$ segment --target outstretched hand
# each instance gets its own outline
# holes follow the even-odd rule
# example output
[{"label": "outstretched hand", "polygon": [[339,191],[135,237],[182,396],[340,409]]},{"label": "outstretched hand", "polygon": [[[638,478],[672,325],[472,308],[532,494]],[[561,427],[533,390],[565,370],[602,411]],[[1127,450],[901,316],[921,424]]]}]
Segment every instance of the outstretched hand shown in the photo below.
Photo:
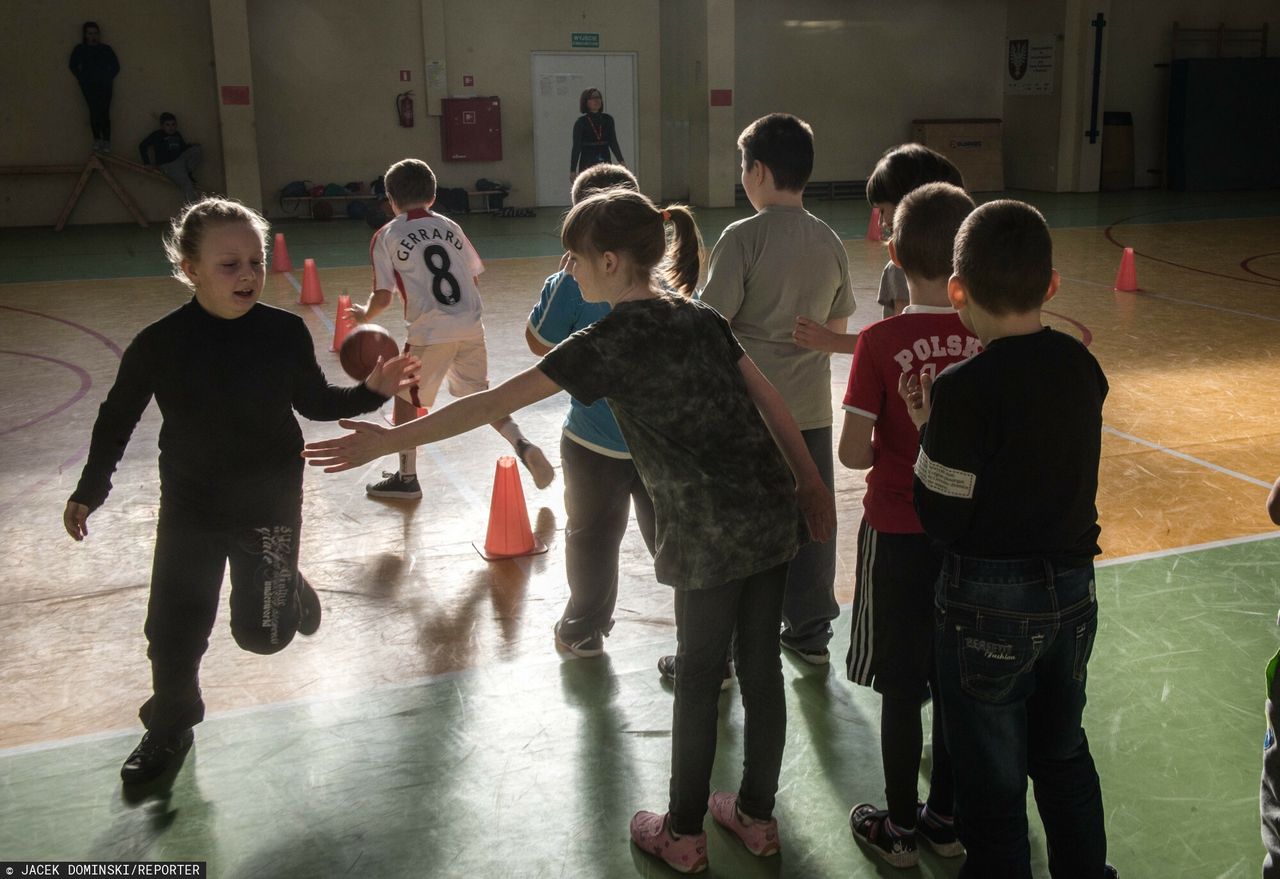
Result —
[{"label": "outstretched hand", "polygon": [[63,515],[63,523],[66,531],[75,541],[82,541],[88,534],[87,519],[91,511],[86,505],[68,500]]},{"label": "outstretched hand", "polygon": [[388,428],[374,423],[343,419],[338,422],[339,426],[354,431],[345,436],[308,443],[301,454],[311,466],[323,467],[325,472],[341,472],[367,463],[397,450],[389,447],[387,442]]},{"label": "outstretched hand", "polygon": [[412,387],[417,381],[417,372],[421,364],[417,357],[407,354],[402,354],[385,361],[379,357],[374,369],[364,383],[369,389],[386,397],[392,397],[400,390]]},{"label": "outstretched hand", "polygon": [[908,414],[917,428],[921,428],[929,419],[931,411],[931,391],[933,380],[928,373],[912,374],[903,373],[899,375],[898,386],[898,393],[906,403]]}]

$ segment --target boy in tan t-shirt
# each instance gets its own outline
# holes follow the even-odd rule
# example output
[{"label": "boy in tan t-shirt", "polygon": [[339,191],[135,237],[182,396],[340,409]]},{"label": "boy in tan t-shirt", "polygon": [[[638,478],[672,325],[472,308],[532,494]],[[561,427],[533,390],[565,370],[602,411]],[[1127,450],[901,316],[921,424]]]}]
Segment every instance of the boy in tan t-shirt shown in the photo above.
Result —
[{"label": "boy in tan t-shirt", "polygon": [[[787,404],[829,489],[833,488],[831,354],[802,348],[792,340],[797,315],[842,333],[855,307],[844,247],[835,232],[803,207],[803,191],[813,167],[813,134],[809,125],[794,116],[777,112],[754,121],[737,139],[742,155],[742,185],[757,214],[727,227],[710,254],[707,283],[698,296],[728,319],[735,335]],[[784,602],[782,645],[807,662],[820,665],[829,662],[830,623],[840,613],[834,594],[836,543],[804,545],[791,564]]]}]

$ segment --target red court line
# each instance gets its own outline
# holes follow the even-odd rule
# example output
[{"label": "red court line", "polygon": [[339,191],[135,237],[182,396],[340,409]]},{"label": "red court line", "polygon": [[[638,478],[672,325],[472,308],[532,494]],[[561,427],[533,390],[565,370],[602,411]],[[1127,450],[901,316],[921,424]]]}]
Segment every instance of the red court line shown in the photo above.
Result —
[{"label": "red court line", "polygon": [[1256,271],[1249,266],[1255,260],[1266,257],[1280,255],[1280,251],[1275,251],[1251,256],[1241,261],[1240,267],[1245,271],[1260,277],[1275,281],[1280,282],[1280,277],[1275,276]]},{"label": "red court line", "polygon": [[1082,333],[1082,342],[1087,348],[1093,340],[1093,334],[1084,324],[1072,318],[1062,314],[1042,309],[1042,313],[1048,315],[1061,319],[1076,327]]},{"label": "red court line", "polygon": [[[42,488],[69,467],[86,456],[90,442],[86,440],[73,454],[59,464],[55,473],[35,483],[19,496],[0,502],[0,512],[5,512],[27,497],[36,490]],[[0,304],[1,309],[37,316],[68,325],[85,333],[103,343],[118,359],[122,357],[122,349],[104,334],[76,322],[37,311]],[[63,407],[56,411],[62,411]]]},{"label": "red court line", "polygon": [[[1134,248],[1135,255],[1152,261],[1161,263],[1189,271],[1239,282],[1247,283],[1271,287],[1280,287],[1280,280],[1255,280],[1251,278],[1243,278],[1198,268],[1177,262],[1160,258]],[[1103,235],[1114,245],[1121,248],[1126,246],[1115,238],[1112,233],[1116,226],[1122,225],[1139,218],[1167,212],[1175,209],[1164,209],[1131,216],[1114,222],[1105,228]]]},{"label": "red court line", "polygon": [[0,305],[0,309],[8,310],[44,318],[71,326],[99,340],[119,358],[122,357],[122,349],[102,333],[67,319],[32,310],[5,305]]},{"label": "red court line", "polygon": [[56,415],[68,408],[85,396],[92,385],[92,380],[86,370],[74,364],[55,358],[42,355],[16,351],[0,349],[0,354],[6,354],[37,359],[63,366],[75,373],[80,378],[80,387],[70,398],[54,408],[25,422],[6,429],[0,430],[0,436],[31,426]]}]

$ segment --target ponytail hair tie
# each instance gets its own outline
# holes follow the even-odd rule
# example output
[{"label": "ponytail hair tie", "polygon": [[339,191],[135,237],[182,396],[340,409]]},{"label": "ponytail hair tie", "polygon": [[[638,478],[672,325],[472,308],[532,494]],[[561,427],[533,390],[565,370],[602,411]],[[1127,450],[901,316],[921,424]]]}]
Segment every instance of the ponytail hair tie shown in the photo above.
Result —
[{"label": "ponytail hair tie", "polygon": [[661,211],[662,219],[664,223],[670,221],[670,211],[665,209]]}]

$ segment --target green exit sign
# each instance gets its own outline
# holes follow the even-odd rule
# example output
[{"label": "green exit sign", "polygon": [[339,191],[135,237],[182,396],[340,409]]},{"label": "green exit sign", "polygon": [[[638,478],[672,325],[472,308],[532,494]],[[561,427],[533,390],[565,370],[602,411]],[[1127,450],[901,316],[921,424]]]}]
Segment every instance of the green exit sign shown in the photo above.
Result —
[{"label": "green exit sign", "polygon": [[599,33],[583,33],[575,32],[571,34],[571,47],[576,48],[600,48],[600,37]]}]

